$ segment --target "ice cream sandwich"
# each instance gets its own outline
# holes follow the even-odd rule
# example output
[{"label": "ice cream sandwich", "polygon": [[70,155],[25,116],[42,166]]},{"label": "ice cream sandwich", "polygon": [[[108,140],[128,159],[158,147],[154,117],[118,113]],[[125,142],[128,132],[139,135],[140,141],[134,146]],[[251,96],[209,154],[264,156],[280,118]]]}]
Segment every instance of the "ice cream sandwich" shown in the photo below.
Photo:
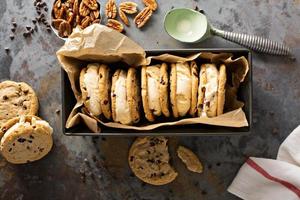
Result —
[{"label": "ice cream sandwich", "polygon": [[140,120],[139,107],[140,98],[139,91],[140,90],[136,75],[136,69],[130,68],[127,73],[124,69],[117,69],[114,74],[112,78],[111,100],[112,102],[112,112],[113,120],[122,124],[126,124],[127,125],[131,124],[136,123]]},{"label": "ice cream sandwich", "polygon": [[192,91],[192,80],[191,69],[188,63],[186,62],[177,62],[179,63],[171,64],[170,87],[170,96],[171,104],[173,115],[176,118],[185,116],[189,111],[191,107]]},{"label": "ice cream sandwich", "polygon": [[223,113],[223,109],[225,100],[225,94],[226,74],[226,70],[225,65],[220,65],[220,73],[215,64],[203,64],[201,66],[199,78],[200,78],[200,81],[198,89],[198,101],[197,105],[198,111],[198,116],[214,117]]},{"label": "ice cream sandwich", "polygon": [[142,85],[142,98],[144,111],[146,119],[151,122],[155,120],[155,117],[161,116],[162,114],[167,117],[170,115],[168,107],[168,79],[167,66],[164,62],[162,65],[143,66],[141,71]]},{"label": "ice cream sandwich", "polygon": [[82,100],[85,106],[91,115],[96,116],[98,116],[102,114],[101,103],[100,99],[99,78],[99,66],[101,66],[97,63],[92,63],[94,64],[88,64],[87,67],[82,69],[80,75],[80,87],[82,94]]}]

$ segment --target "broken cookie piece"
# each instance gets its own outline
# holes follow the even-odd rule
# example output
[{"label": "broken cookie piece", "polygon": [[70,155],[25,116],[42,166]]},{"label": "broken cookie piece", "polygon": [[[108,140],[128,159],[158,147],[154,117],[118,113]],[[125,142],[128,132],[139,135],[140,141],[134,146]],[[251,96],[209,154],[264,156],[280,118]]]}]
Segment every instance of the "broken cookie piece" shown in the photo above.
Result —
[{"label": "broken cookie piece", "polygon": [[202,173],[203,171],[203,167],[198,157],[189,149],[185,147],[181,146],[179,146],[177,150],[177,155],[190,171],[198,173]]}]

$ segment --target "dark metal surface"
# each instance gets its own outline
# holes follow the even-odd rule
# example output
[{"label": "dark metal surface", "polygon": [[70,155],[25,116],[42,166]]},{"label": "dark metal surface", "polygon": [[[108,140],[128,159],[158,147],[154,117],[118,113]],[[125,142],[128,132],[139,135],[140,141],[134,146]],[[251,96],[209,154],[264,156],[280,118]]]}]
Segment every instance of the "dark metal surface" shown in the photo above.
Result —
[{"label": "dark metal surface", "polygon": [[[249,50],[245,49],[229,49],[223,48],[219,49],[215,48],[206,49],[202,48],[200,49],[189,49],[157,50],[146,50],[146,56],[155,56],[167,53],[180,56],[187,56],[201,52],[224,53],[231,53],[236,58],[242,56],[244,56],[248,61],[250,68],[245,80],[240,86],[238,94],[239,94],[238,99],[244,102],[245,106],[243,107],[249,126],[237,128],[230,127],[214,126],[199,124],[193,124],[182,126],[170,126],[160,127],[150,131],[123,130],[109,127],[101,127],[101,133],[94,133],[88,129],[88,127],[82,123],[69,129],[65,128],[63,129],[63,133],[69,136],[91,136],[95,135],[112,136],[146,136],[148,135],[157,136],[161,135],[166,136],[223,136],[246,135],[252,132],[252,98],[253,100],[252,91],[252,77],[251,54]],[[65,124],[69,115],[76,104],[76,100],[71,89],[70,81],[67,74],[62,68],[62,123]],[[200,65],[202,61],[198,59],[195,61]]]},{"label": "dark metal surface", "polygon": [[[177,179],[169,185],[157,187],[144,184],[132,175],[127,164],[127,156],[128,148],[133,139],[129,138],[102,137],[97,138],[85,137],[67,137],[62,134],[61,120],[61,113],[56,113],[56,109],[61,109],[60,68],[54,53],[64,43],[53,34],[48,34],[44,26],[39,26],[38,31],[25,40],[22,35],[25,30],[25,25],[30,23],[35,14],[33,2],[26,0],[0,0],[0,80],[9,79],[28,82],[36,90],[39,97],[41,107],[39,113],[44,119],[48,120],[55,130],[54,137],[55,146],[47,157],[37,162],[26,165],[10,165],[0,158],[0,199],[102,199],[106,200],[115,199],[151,199],[156,200],[173,199],[180,200],[207,199],[211,200],[222,199],[238,199],[225,191],[247,156],[259,156],[271,158],[275,158],[279,145],[300,122],[300,62],[300,19],[300,0],[294,0],[209,0],[165,1],[159,0],[159,8],[143,30],[136,29],[132,23],[131,29],[127,28],[127,34],[146,49],[179,48],[239,47],[234,44],[218,38],[212,38],[200,44],[190,45],[181,44],[175,41],[166,34],[163,29],[163,17],[166,12],[173,7],[198,7],[204,9],[212,23],[219,28],[230,31],[241,32],[263,36],[279,42],[283,41],[294,49],[297,60],[293,62],[288,59],[257,54],[253,54],[254,101],[253,106],[254,117],[253,122],[254,128],[253,133],[247,136],[225,137],[178,137],[170,138],[170,148],[173,159],[174,166],[179,173]],[[203,174],[195,174],[187,171],[174,155],[175,148],[179,143],[192,149],[200,156],[205,168]],[[9,37],[12,19],[18,23],[15,39],[11,41]],[[7,55],[4,47],[9,47],[12,51]],[[143,6],[139,0],[139,7]]]}]

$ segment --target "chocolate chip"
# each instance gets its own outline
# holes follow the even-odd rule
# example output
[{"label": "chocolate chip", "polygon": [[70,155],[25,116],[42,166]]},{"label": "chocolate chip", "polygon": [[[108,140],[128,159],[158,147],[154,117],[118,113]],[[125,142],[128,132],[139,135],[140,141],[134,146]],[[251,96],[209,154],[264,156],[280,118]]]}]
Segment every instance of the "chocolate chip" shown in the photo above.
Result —
[{"label": "chocolate chip", "polygon": [[8,96],[4,95],[3,98],[3,100],[8,100]]},{"label": "chocolate chip", "polygon": [[27,145],[26,149],[30,150],[30,147],[28,146]]},{"label": "chocolate chip", "polygon": [[206,90],[206,88],[204,87],[202,87],[201,90],[204,94]]},{"label": "chocolate chip", "polygon": [[24,105],[23,108],[25,110],[27,110],[27,106]]},{"label": "chocolate chip", "polygon": [[45,16],[45,14],[43,13],[39,16],[42,18],[46,17]]},{"label": "chocolate chip", "polygon": [[24,32],[23,35],[25,38],[29,36],[30,34],[30,32]]},{"label": "chocolate chip", "polygon": [[24,138],[18,138],[17,142],[18,141],[19,143],[23,143],[27,140]]},{"label": "chocolate chip", "polygon": [[14,38],[14,35],[11,35],[9,36],[11,40],[14,40],[15,36]]},{"label": "chocolate chip", "polygon": [[11,51],[10,50],[8,47],[5,47],[5,51],[7,54]]},{"label": "chocolate chip", "polygon": [[15,143],[13,143],[13,146],[15,146]]},{"label": "chocolate chip", "polygon": [[160,176],[164,176],[165,174],[166,173],[162,172],[161,171]]},{"label": "chocolate chip", "polygon": [[29,143],[32,143],[32,140],[28,140]]},{"label": "chocolate chip", "polygon": [[133,161],[134,157],[135,156],[131,156],[130,159],[131,163]]},{"label": "chocolate chip", "polygon": [[222,163],[218,162],[217,161],[216,166],[221,166],[221,164]]},{"label": "chocolate chip", "polygon": [[42,152],[43,152],[44,148],[40,148],[39,151]]},{"label": "chocolate chip", "polygon": [[31,30],[31,27],[27,25],[26,28],[28,31]]},{"label": "chocolate chip", "polygon": [[55,114],[57,114],[61,113],[60,112],[59,108],[58,110],[57,108],[55,112],[57,113]]},{"label": "chocolate chip", "polygon": [[37,2],[35,0],[33,4],[35,7],[37,4]]},{"label": "chocolate chip", "polygon": [[15,27],[17,27],[17,23],[16,22],[12,22],[12,25]]},{"label": "chocolate chip", "polygon": [[35,25],[37,21],[36,20],[36,19],[33,19],[32,21]]},{"label": "chocolate chip", "polygon": [[202,190],[201,194],[204,195],[206,195],[208,193],[204,190]]},{"label": "chocolate chip", "polygon": [[34,29],[31,29],[30,32],[32,35],[34,33]]},{"label": "chocolate chip", "polygon": [[210,102],[206,102],[206,106],[209,107],[210,107]]},{"label": "chocolate chip", "polygon": [[100,79],[104,76],[100,73],[99,75]]},{"label": "chocolate chip", "polygon": [[149,155],[151,153],[148,149],[147,152]]},{"label": "chocolate chip", "polygon": [[155,143],[154,142],[150,142],[150,146],[155,146]]},{"label": "chocolate chip", "polygon": [[147,162],[154,163],[154,160],[152,159],[147,159]]},{"label": "chocolate chip", "polygon": [[104,102],[104,105],[107,105],[108,104],[108,100],[104,100],[103,104]]},{"label": "chocolate chip", "polygon": [[12,150],[12,148],[11,148],[7,151],[11,152]]},{"label": "chocolate chip", "polygon": [[46,8],[45,6],[44,11],[47,12],[48,10],[47,6]]},{"label": "chocolate chip", "polygon": [[30,135],[29,137],[32,139],[34,139],[34,136]]},{"label": "chocolate chip", "polygon": [[12,27],[11,30],[13,32],[17,31],[16,30],[15,27]]},{"label": "chocolate chip", "polygon": [[116,94],[111,95],[114,97],[116,97]]}]

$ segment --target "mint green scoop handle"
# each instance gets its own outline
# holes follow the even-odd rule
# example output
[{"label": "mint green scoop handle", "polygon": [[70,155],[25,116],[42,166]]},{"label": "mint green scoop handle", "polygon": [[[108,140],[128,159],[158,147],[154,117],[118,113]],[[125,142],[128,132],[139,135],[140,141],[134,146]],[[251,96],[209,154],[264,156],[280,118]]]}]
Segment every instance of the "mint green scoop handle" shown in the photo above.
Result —
[{"label": "mint green scoop handle", "polygon": [[271,40],[258,36],[239,33],[230,32],[221,30],[215,28],[211,28],[211,33],[215,35],[219,36],[225,39],[236,43],[246,47],[254,51],[270,54],[275,55],[284,56],[291,55],[291,49],[287,46]]}]

